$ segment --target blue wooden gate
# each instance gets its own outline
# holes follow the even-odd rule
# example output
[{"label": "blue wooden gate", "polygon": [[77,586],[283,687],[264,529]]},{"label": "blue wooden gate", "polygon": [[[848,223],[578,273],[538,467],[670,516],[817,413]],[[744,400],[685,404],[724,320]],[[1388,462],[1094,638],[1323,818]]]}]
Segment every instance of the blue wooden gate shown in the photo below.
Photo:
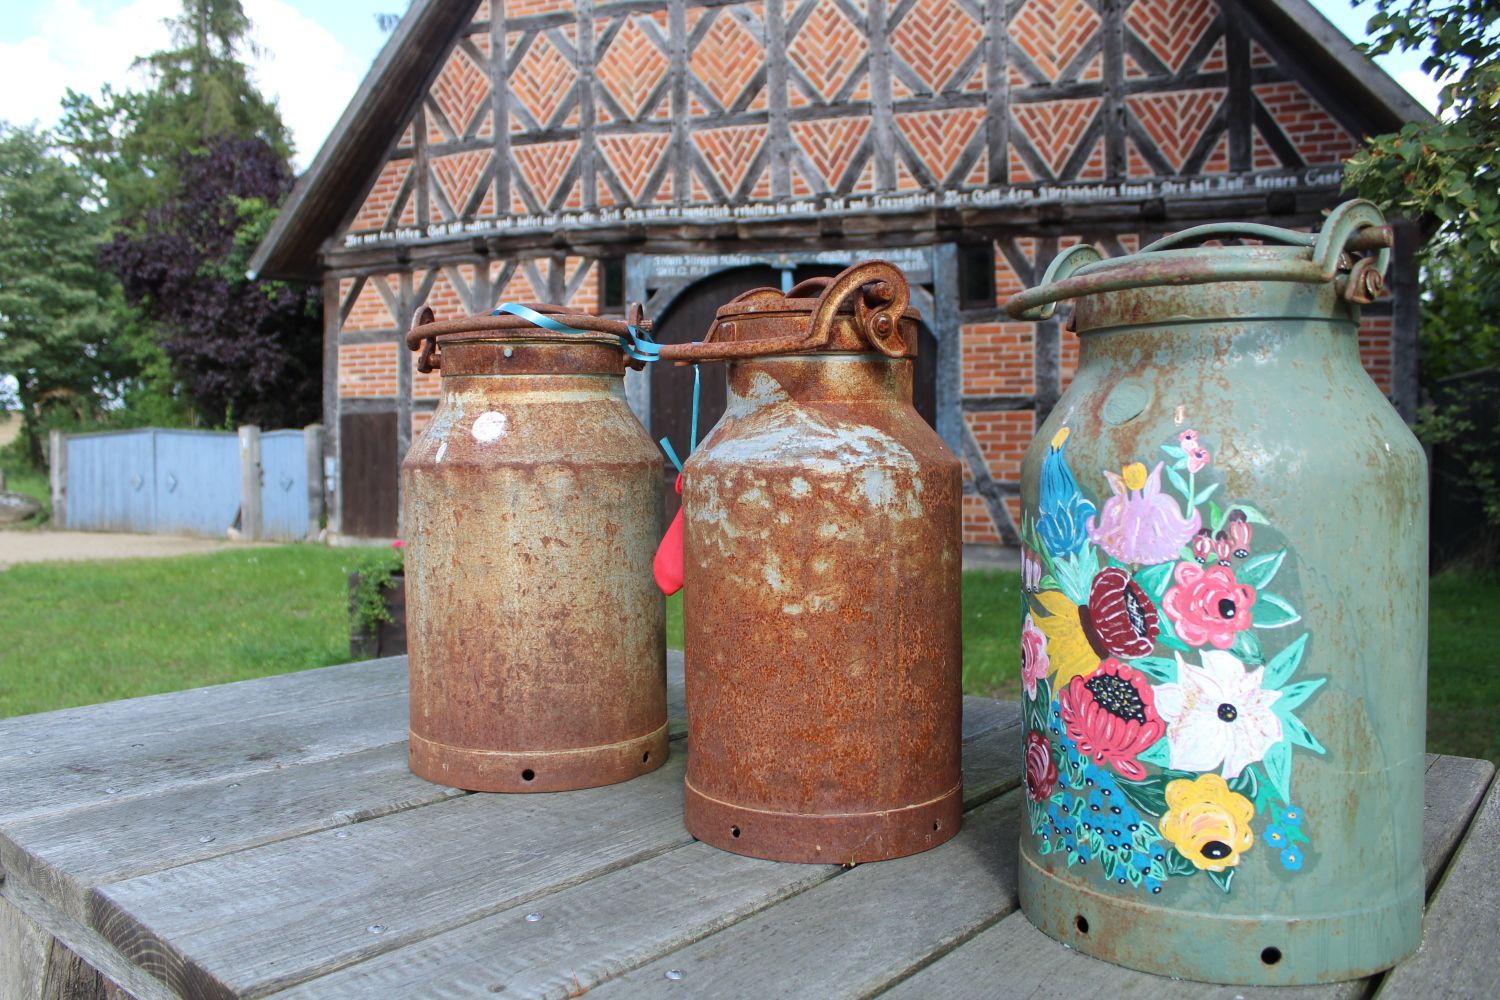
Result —
[{"label": "blue wooden gate", "polygon": [[262,538],[280,540],[299,540],[307,537],[309,530],[308,466],[304,433],[299,429],[262,433],[260,440]]},{"label": "blue wooden gate", "polygon": [[[65,440],[65,526],[69,529],[193,535],[222,538],[234,526],[249,538],[258,534],[240,523],[243,485],[241,442],[236,433],[148,428],[137,430],[68,436]],[[305,434],[299,429],[261,434],[260,505],[262,512],[259,539],[291,541],[308,538],[309,506]]]}]

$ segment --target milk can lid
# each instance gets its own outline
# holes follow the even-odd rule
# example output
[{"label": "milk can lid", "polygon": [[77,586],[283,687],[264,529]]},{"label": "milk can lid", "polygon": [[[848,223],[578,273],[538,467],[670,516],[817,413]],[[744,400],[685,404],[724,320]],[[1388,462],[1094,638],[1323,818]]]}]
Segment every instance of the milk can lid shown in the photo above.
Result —
[{"label": "milk can lid", "polygon": [[[1093,246],[1081,243],[1061,252],[1051,263],[1040,286],[1015,294],[1004,307],[1012,318],[1037,321],[1050,318],[1059,302],[1085,296],[1144,288],[1242,281],[1335,284],[1341,297],[1351,303],[1371,303],[1382,293],[1393,234],[1381,211],[1368,200],[1350,200],[1333,209],[1318,232],[1308,233],[1249,223],[1214,224],[1194,227],[1157,241],[1128,256],[1107,259]],[[1260,246],[1201,247],[1189,245],[1212,239],[1259,240]],[[1355,257],[1364,251],[1375,251],[1373,256]]]},{"label": "milk can lid", "polygon": [[785,292],[772,288],[758,288],[742,294],[716,310],[715,319],[701,343],[660,345],[661,360],[684,362],[718,361],[791,354],[877,352],[896,359],[916,357],[921,313],[910,307],[909,285],[903,271],[885,260],[869,260],[851,266],[833,278],[822,277],[805,280]]},{"label": "milk can lid", "polygon": [[425,373],[440,367],[442,345],[459,341],[513,341],[595,344],[617,347],[628,356],[626,363],[638,369],[655,356],[654,344],[649,347],[650,358],[643,357],[638,345],[649,344],[650,321],[643,318],[640,304],[631,304],[625,319],[584,313],[560,305],[544,303],[505,303],[492,312],[437,321],[430,306],[424,305],[417,311],[406,337],[408,349],[419,352],[418,370]]}]

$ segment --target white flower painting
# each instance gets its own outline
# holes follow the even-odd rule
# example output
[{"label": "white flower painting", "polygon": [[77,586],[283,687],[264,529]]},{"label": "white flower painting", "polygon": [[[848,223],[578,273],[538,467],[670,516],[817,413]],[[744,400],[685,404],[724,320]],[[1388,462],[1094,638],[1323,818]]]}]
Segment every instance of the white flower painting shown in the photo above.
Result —
[{"label": "white flower painting", "polygon": [[1272,708],[1282,692],[1262,687],[1264,670],[1260,667],[1248,671],[1240,660],[1228,652],[1207,649],[1201,653],[1202,667],[1189,664],[1177,653],[1178,682],[1158,685],[1154,687],[1157,711],[1166,724],[1172,769],[1202,772],[1222,767],[1223,778],[1235,779],[1247,765],[1261,760],[1268,750],[1283,739],[1283,724]]}]

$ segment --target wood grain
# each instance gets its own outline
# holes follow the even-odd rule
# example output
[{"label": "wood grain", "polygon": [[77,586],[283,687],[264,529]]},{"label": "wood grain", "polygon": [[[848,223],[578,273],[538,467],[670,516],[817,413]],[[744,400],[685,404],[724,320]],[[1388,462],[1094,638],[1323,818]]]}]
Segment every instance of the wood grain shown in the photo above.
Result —
[{"label": "wood grain", "polygon": [[0,861],[9,878],[24,880],[73,919],[86,920],[90,893],[97,886],[274,842],[359,822],[464,794],[410,774],[404,742],[294,767],[174,786],[159,794],[109,800],[93,808],[44,815],[6,825],[0,832]]},{"label": "wood grain", "polygon": [[1424,999],[1495,997],[1500,974],[1500,849],[1500,784],[1493,784],[1486,795],[1428,909],[1424,922],[1424,940],[1416,955],[1387,974],[1375,996],[1382,998],[1420,997]]},{"label": "wood grain", "polygon": [[0,719],[0,784],[18,767],[44,766],[48,761],[85,752],[97,754],[101,746],[115,746],[120,740],[141,740],[199,726],[216,726],[266,716],[301,713],[317,706],[404,694],[406,690],[406,658],[393,657],[37,714]]},{"label": "wood grain", "polygon": [[[700,939],[841,873],[838,866],[781,864],[745,858],[695,843],[404,947],[293,988],[276,996],[297,999],[407,996],[418,990],[436,996],[478,996],[504,985],[507,996],[569,997]],[[974,726],[980,733],[964,748],[966,803],[988,802],[1002,788],[1014,788],[1018,782],[1019,724],[1013,711],[977,713]],[[541,917],[533,923],[524,919],[532,911]],[[987,720],[1009,721],[1007,725],[989,726]]]},{"label": "wood grain", "polygon": [[255,848],[100,888],[91,903],[91,923],[122,952],[180,992],[206,997],[257,994],[299,982],[689,843],[681,818],[683,755],[678,753],[659,770],[622,785],[549,795],[470,795],[344,828]]},{"label": "wood grain", "polygon": [[229,782],[253,774],[404,742],[407,725],[407,699],[403,692],[247,717],[226,710],[216,723],[175,729],[164,728],[165,719],[154,716],[140,729],[119,731],[97,743],[34,759],[20,758],[0,763],[0,787],[6,791],[0,808],[0,830],[23,818],[101,805],[120,798],[156,794],[186,783],[210,781]]},{"label": "wood grain", "polygon": [[[1016,906],[1016,845],[1022,792],[1016,789],[966,816],[964,828],[954,839],[924,854],[858,867],[745,920],[590,991],[602,999],[679,996],[700,999],[774,996],[831,998],[864,996],[926,963],[933,952],[949,949],[1010,911]],[[681,973],[681,979],[668,979],[668,972]]]}]

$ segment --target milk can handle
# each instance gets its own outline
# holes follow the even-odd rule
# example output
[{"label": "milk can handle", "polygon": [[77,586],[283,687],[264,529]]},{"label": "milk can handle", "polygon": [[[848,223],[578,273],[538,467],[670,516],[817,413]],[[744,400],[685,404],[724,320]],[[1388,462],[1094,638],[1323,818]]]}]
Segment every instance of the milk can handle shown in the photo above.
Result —
[{"label": "milk can handle", "polygon": [[878,351],[892,357],[903,357],[903,344],[897,335],[899,323],[909,304],[909,289],[905,276],[894,264],[881,260],[871,260],[846,269],[824,288],[815,303],[805,333],[752,340],[719,342],[708,339],[699,344],[660,344],[660,358],[667,361],[688,362],[714,361],[811,351],[826,346],[831,339],[835,318],[843,306],[853,297],[857,320],[869,341]]},{"label": "milk can handle", "polygon": [[[1352,302],[1369,303],[1382,293],[1393,234],[1377,206],[1367,200],[1352,200],[1334,208],[1318,233],[1303,233],[1256,224],[1217,224],[1194,227],[1156,241],[1132,255],[1108,260],[1094,247],[1083,243],[1069,248],[1053,259],[1040,286],[1016,294],[1007,301],[1005,309],[1014,319],[1048,320],[1059,301],[1097,293],[1147,287],[1188,285],[1225,281],[1288,281],[1318,283],[1340,280],[1342,297]],[[1306,259],[1248,258],[1224,259],[1182,248],[1183,244],[1223,237],[1258,239],[1311,249]],[[1376,250],[1376,255],[1355,260],[1346,276],[1339,273],[1345,253]]]}]

